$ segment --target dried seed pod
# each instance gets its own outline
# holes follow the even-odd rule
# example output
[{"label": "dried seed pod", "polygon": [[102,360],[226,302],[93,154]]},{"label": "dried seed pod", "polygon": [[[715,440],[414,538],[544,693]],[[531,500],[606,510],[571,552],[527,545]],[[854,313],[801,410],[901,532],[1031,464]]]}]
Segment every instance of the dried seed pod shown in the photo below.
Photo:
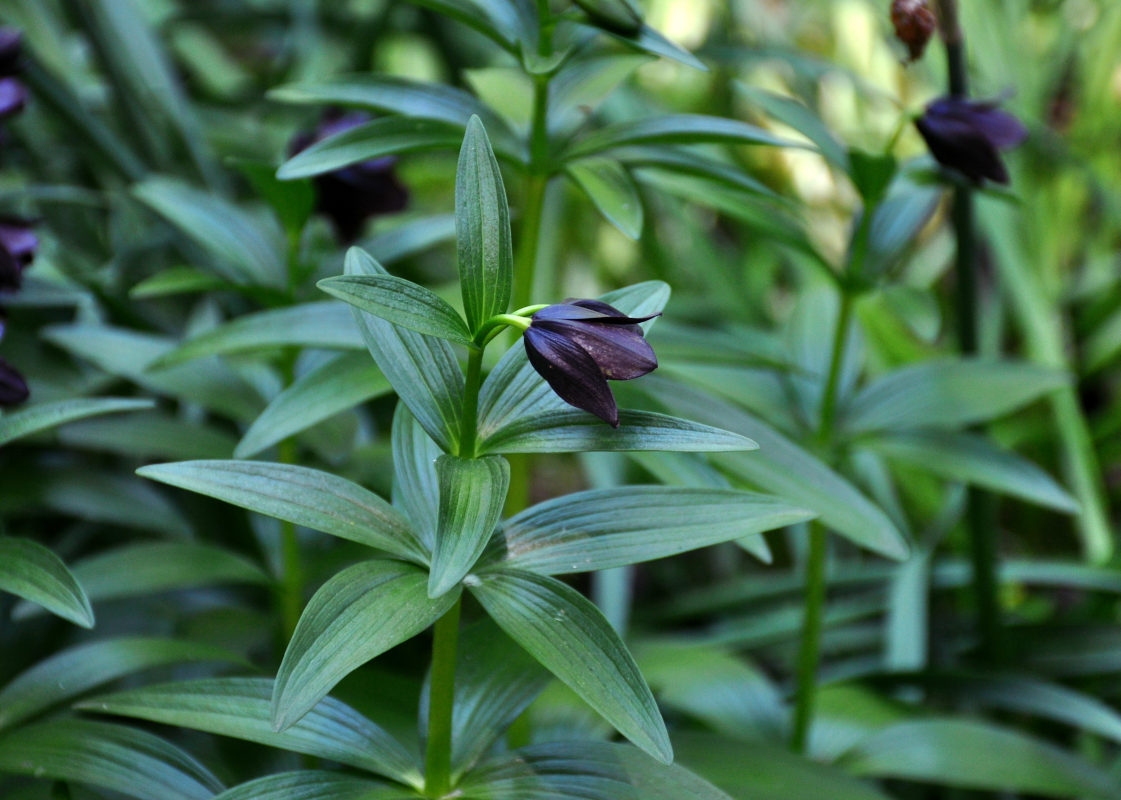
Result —
[{"label": "dried seed pod", "polygon": [[891,7],[891,18],[897,38],[908,48],[911,62],[920,59],[937,26],[937,18],[925,0],[893,0]]}]

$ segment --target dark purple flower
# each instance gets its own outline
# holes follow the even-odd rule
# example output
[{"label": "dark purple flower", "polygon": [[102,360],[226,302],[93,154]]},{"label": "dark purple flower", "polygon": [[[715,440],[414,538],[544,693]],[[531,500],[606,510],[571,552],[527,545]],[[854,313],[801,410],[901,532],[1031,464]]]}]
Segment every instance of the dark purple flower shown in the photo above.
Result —
[{"label": "dark purple flower", "polygon": [[19,73],[22,69],[22,33],[17,28],[3,27],[0,30],[0,76],[11,76]]},{"label": "dark purple flower", "polygon": [[31,231],[29,222],[18,218],[0,218],[0,291],[9,290],[16,290],[20,288],[23,270],[33,262],[38,246],[38,237]]},{"label": "dark purple flower", "polygon": [[[408,192],[392,171],[397,160],[391,156],[361,162],[314,178],[317,197],[316,209],[331,220],[340,238],[348,242],[358,238],[367,219],[374,216],[402,210],[408,203]],[[289,147],[290,156],[298,153],[315,143],[370,121],[370,117],[362,113],[339,114],[335,112],[328,115],[313,133],[304,133],[294,139]]]},{"label": "dark purple flower", "polygon": [[994,102],[971,101],[963,98],[945,97],[932,102],[915,124],[935,159],[944,166],[956,170],[975,182],[987,179],[1003,184],[1009,183],[1009,177],[999,151],[1017,146],[1027,137],[1027,130],[1016,117],[997,108]]},{"label": "dark purple flower", "polygon": [[12,77],[0,78],[0,119],[6,119],[19,113],[24,109],[27,99],[26,89],[19,79]]},{"label": "dark purple flower", "polygon": [[631,318],[611,306],[596,300],[569,300],[564,303],[549,306],[533,314],[530,327],[524,332],[524,343],[530,363],[559,397],[569,404],[593,414],[614,427],[618,427],[618,409],[607,380],[630,380],[649,373],[657,367],[657,359],[638,324],[659,315]]},{"label": "dark purple flower", "polygon": [[0,359],[0,407],[8,407],[17,405],[28,399],[30,392],[25,380],[15,369],[2,359]]}]

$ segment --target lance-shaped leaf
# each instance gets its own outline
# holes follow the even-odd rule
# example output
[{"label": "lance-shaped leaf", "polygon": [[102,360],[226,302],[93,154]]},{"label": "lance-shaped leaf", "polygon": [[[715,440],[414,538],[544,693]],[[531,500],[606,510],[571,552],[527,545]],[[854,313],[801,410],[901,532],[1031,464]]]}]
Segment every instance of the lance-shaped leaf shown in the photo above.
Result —
[{"label": "lance-shaped leaf", "polygon": [[508,204],[500,170],[481,120],[474,115],[469,122],[460,152],[456,177],[456,228],[458,248],[458,266],[468,328],[475,333],[488,318],[506,311],[512,290],[513,258]]},{"label": "lance-shaped leaf", "polygon": [[428,289],[405,279],[390,275],[349,275],[325,279],[316,284],[320,289],[360,309],[394,324],[425,335],[434,336],[463,344],[470,344],[473,338],[460,315],[443,299]]},{"label": "lance-shaped leaf", "polygon": [[450,591],[469,573],[484,550],[498,523],[505,502],[509,481],[509,462],[499,456],[466,459],[444,454],[436,463],[440,493],[436,543],[428,585],[429,597],[439,597]]},{"label": "lance-shaped leaf", "polygon": [[418,796],[401,787],[332,771],[301,770],[266,776],[241,784],[215,796],[212,800],[407,800]]},{"label": "lance-shaped leaf", "polygon": [[152,408],[155,402],[145,399],[111,398],[83,398],[33,405],[15,413],[0,416],[0,446],[20,438],[70,422],[92,416]]},{"label": "lance-shaped leaf", "polygon": [[408,752],[390,734],[350,707],[331,698],[325,699],[298,722],[283,732],[276,732],[271,724],[270,703],[274,681],[262,678],[217,678],[182,682],[129,690],[93,698],[78,706],[84,710],[130,717],[246,740],[285,750],[315,756],[391,777],[409,785],[420,785],[422,779]]},{"label": "lance-shaped leaf", "polygon": [[618,161],[602,158],[590,158],[570,163],[566,168],[566,172],[585,193],[602,215],[625,235],[636,240],[641,234],[643,222],[643,207],[634,181]]},{"label": "lance-shaped leaf", "polygon": [[[373,358],[422,427],[445,452],[454,452],[458,445],[462,398],[464,391],[463,372],[450,345],[445,341],[408,330],[357,309],[352,309]],[[352,247],[346,255],[346,275],[381,275],[388,274],[380,264],[362,250]]]},{"label": "lance-shaped leaf", "polygon": [[645,144],[689,144],[712,143],[745,144],[802,147],[795,142],[780,138],[761,128],[741,121],[705,115],[677,114],[653,116],[642,119],[611,124],[578,140],[563,153],[564,160],[568,161],[613,150],[617,148]]},{"label": "lance-shaped leaf", "polygon": [[352,164],[398,154],[454,148],[460,139],[458,127],[443,122],[403,117],[385,117],[361,124],[326,138],[310,146],[283,164],[277,172],[278,179],[287,180],[299,179],[336,171]]},{"label": "lance-shaped leaf", "polygon": [[184,751],[147,731],[89,720],[61,719],[22,728],[0,738],[0,772],[78,783],[102,788],[141,800],[207,800],[225,787],[205,767]]},{"label": "lance-shaped leaf", "polygon": [[390,384],[371,361],[366,352],[342,354],[299,377],[287,388],[274,397],[245,433],[232,455],[240,459],[251,458],[264,450],[333,416],[392,391]]},{"label": "lance-shaped leaf", "polygon": [[626,647],[599,610],[575,590],[549,577],[511,570],[484,574],[471,590],[494,620],[517,642],[635,744],[665,764],[672,761],[672,750],[664,723],[650,690]]},{"label": "lance-shaped leaf", "polygon": [[207,644],[154,637],[128,637],[110,639],[77,646],[58,652],[18,675],[0,691],[0,728],[6,728],[83,694],[95,687],[141,671],[165,665],[207,661],[214,662],[242,663],[240,656]]},{"label": "lance-shaped leaf", "polygon": [[421,539],[430,552],[435,550],[436,532],[438,524],[440,489],[435,464],[442,454],[441,450],[414,418],[405,405],[399,404],[396,410],[392,427],[392,446],[394,467],[392,497],[394,506],[399,508],[408,516]]},{"label": "lance-shaped leaf", "polygon": [[94,615],[88,598],[82,587],[64,563],[49,549],[31,540],[5,537],[0,537],[0,591],[10,592],[37,604],[57,615],[85,628],[93,628]]},{"label": "lance-shaped leaf", "polygon": [[628,35],[621,32],[599,29],[616,40],[628,46],[649,54],[667,58],[702,71],[708,71],[707,66],[687,50],[668,39],[658,31],[644,23],[634,35]]},{"label": "lance-shaped leaf", "polygon": [[479,444],[480,453],[543,453],[597,451],[628,451],[643,450],[705,452],[754,450],[759,447],[754,441],[737,433],[671,416],[651,412],[633,411],[619,411],[619,427],[613,428],[586,412],[575,410],[542,411],[536,418],[528,417],[493,432]]},{"label": "lance-shaped leaf", "polygon": [[814,514],[773,497],[734,490],[651,486],[629,486],[581,492],[541,503],[514,516],[504,524],[497,545],[506,548],[499,565],[545,574],[596,571],[661,558],[812,519]]},{"label": "lance-shaped leaf", "polygon": [[218,460],[214,461],[193,461],[147,466],[136,471],[141,476],[219,499],[246,509],[364,544],[423,563],[427,562],[427,552],[404,517],[378,496],[358,485],[329,473],[295,465],[250,461]]},{"label": "lance-shaped leaf", "polygon": [[433,600],[427,596],[427,575],[418,567],[400,562],[377,560],[355,564],[332,577],[311,598],[298,623],[280,666],[272,697],[272,719],[275,730],[282,731],[294,724],[311,709],[346,675],[387,650],[423,631],[445,613],[460,595],[456,591]]},{"label": "lance-shaped leaf", "polygon": [[944,361],[930,361],[896,370],[868,384],[853,399],[843,418],[844,428],[853,433],[923,427],[956,427],[991,420],[1069,384],[1069,377],[1062,371],[1021,362],[960,359]]}]

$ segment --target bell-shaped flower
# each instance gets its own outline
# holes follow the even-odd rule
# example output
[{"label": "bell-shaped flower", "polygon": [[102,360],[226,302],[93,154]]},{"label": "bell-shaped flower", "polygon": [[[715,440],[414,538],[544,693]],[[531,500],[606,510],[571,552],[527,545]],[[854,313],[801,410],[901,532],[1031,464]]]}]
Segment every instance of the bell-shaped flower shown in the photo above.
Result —
[{"label": "bell-shaped flower", "polygon": [[602,302],[593,300],[571,300],[539,310],[532,315],[530,327],[524,333],[524,343],[530,363],[562,400],[576,407],[589,412],[615,427],[619,424],[617,406],[607,380],[631,380],[653,371],[657,366],[657,359],[638,324],[659,315],[633,318]]},{"label": "bell-shaped flower", "polygon": [[944,166],[956,170],[975,182],[987,179],[1003,184],[1009,183],[1009,176],[999,151],[1015,147],[1027,137],[1027,130],[1016,117],[997,108],[994,102],[973,101],[957,97],[944,97],[931,103],[915,124],[935,159]]},{"label": "bell-shaped flower", "polygon": [[38,246],[38,238],[32,231],[28,221],[12,217],[0,217],[0,291],[17,290],[21,287],[23,269],[30,265],[36,254]]},{"label": "bell-shaped flower", "polygon": [[27,384],[22,375],[1,358],[0,361],[0,407],[8,407],[17,405],[28,399],[30,392]]}]

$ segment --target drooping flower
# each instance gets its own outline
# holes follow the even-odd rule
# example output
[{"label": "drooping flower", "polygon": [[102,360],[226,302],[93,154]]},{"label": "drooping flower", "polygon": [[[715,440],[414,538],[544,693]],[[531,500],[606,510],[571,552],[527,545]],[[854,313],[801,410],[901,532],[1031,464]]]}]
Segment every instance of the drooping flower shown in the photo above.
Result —
[{"label": "drooping flower", "polygon": [[6,119],[22,111],[27,101],[27,93],[22,81],[15,77],[22,70],[22,34],[15,28],[0,28],[0,119]]},{"label": "drooping flower", "polygon": [[594,300],[569,300],[542,309],[532,315],[530,327],[524,333],[524,343],[530,363],[560,398],[571,405],[591,413],[615,427],[619,425],[617,405],[607,381],[633,379],[649,373],[657,367],[657,359],[638,324],[659,315],[636,318],[629,317],[606,303]]},{"label": "drooping flower", "polygon": [[921,57],[937,26],[937,18],[925,0],[893,0],[890,13],[896,36],[908,49],[910,60],[915,61]]},{"label": "drooping flower", "polygon": [[12,217],[0,217],[0,291],[20,289],[22,281],[22,272],[34,259],[38,246],[38,237],[32,232],[29,221]]},{"label": "drooping flower", "polygon": [[[340,239],[350,242],[359,236],[366,221],[371,217],[403,210],[408,203],[408,193],[394,173],[395,157],[387,156],[358,163],[318,176],[314,180],[317,197],[316,210],[330,218]],[[301,134],[294,139],[289,148],[290,155],[295,155],[315,143],[370,121],[370,117],[362,113],[341,114],[337,112],[329,112],[314,132]]]},{"label": "drooping flower", "polygon": [[956,170],[975,182],[987,179],[1003,184],[1009,183],[1009,175],[999,152],[1017,146],[1027,137],[1027,130],[1016,117],[999,109],[994,102],[974,101],[957,97],[945,97],[932,102],[916,122],[916,126],[926,142],[932,155],[943,166]]}]

